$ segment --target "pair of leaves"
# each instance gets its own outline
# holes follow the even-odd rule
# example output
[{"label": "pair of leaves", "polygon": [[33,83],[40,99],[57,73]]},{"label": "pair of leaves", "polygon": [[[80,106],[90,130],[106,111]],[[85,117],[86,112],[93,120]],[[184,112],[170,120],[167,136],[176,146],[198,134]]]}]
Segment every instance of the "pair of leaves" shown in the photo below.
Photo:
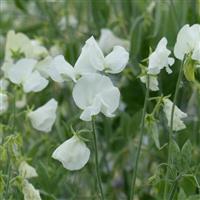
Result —
[{"label": "pair of leaves", "polygon": [[169,148],[171,148],[171,152],[170,165],[174,168],[179,172],[184,173],[188,172],[192,163],[192,145],[190,141],[188,139],[185,143],[182,148],[183,149],[180,149],[177,143],[173,140]]}]

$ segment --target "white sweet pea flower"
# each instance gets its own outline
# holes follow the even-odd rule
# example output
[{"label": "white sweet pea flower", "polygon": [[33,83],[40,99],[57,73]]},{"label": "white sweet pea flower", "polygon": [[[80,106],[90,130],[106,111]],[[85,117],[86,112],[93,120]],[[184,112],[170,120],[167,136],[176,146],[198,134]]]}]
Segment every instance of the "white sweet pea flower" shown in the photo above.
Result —
[{"label": "white sweet pea flower", "polygon": [[101,34],[98,42],[99,46],[103,52],[107,54],[108,53],[112,50],[114,46],[121,46],[128,50],[130,46],[130,42],[127,40],[122,39],[114,35],[112,31],[108,29],[104,28],[105,29],[101,29]]},{"label": "white sweet pea flower", "polygon": [[36,66],[37,61],[33,59],[29,59],[25,58],[23,59],[21,59],[14,64],[10,63],[3,66],[3,70],[6,77],[13,83],[19,85],[21,84],[23,87],[24,92],[28,93],[29,92],[33,91],[34,92],[38,92],[44,89],[48,84],[48,80],[41,76],[39,72],[35,71],[34,70],[35,64]]},{"label": "white sweet pea flower", "polygon": [[36,68],[38,71],[46,77],[51,77],[54,81],[58,82],[62,82],[67,79],[72,79],[75,83],[81,76],[93,73],[96,73],[100,71],[104,71],[113,74],[121,72],[125,67],[128,61],[129,54],[123,47],[117,46],[114,47],[112,52],[105,57],[104,57],[103,53],[94,38],[90,37],[86,42],[86,43],[82,49],[81,53],[79,57],[76,62],[74,67],[66,61],[62,55],[59,55],[54,58],[50,57],[45,58],[43,61],[39,62]]},{"label": "white sweet pea flower", "polygon": [[63,165],[63,167],[69,170],[78,170],[84,167],[87,162],[88,162],[90,155],[90,151],[84,142],[74,135],[74,136],[67,140],[63,143],[53,152],[52,157],[57,160],[61,162]]},{"label": "white sweet pea flower", "polygon": [[[159,86],[158,81],[156,76],[149,76],[149,89],[152,91],[158,91],[159,89],[158,84]],[[145,75],[141,77],[140,78],[141,82],[145,83],[146,85],[147,80],[147,76]]]},{"label": "white sweet pea flower", "polygon": [[112,52],[105,57],[104,56],[102,50],[101,50],[93,36],[92,35],[86,42],[76,63],[74,67],[76,73],[82,75],[92,73],[94,73],[98,71],[105,71],[113,74],[121,72],[124,69],[128,62],[129,56],[129,54],[123,47],[117,46],[114,47]]},{"label": "white sweet pea flower", "polygon": [[13,31],[9,31],[7,35],[6,43],[5,56],[5,60],[7,61],[12,60],[12,58],[13,52],[17,52],[18,51],[23,54],[27,58],[34,58],[38,59],[40,58],[48,55],[48,52],[46,48],[40,45],[38,41],[34,40],[30,40],[25,34],[21,33],[16,33]]},{"label": "white sweet pea flower", "polygon": [[22,161],[19,166],[19,174],[23,177],[28,179],[29,178],[37,177],[38,175],[35,169],[36,168],[34,168],[27,163],[26,161]]},{"label": "white sweet pea flower", "polygon": [[[175,108],[173,120],[173,130],[175,131],[179,131],[186,128],[186,127],[183,121],[181,120],[187,117],[187,114],[183,112],[176,106],[175,107]],[[171,119],[171,115],[173,103],[172,101],[168,99],[164,99],[163,102],[164,100],[164,105],[163,110],[166,116],[168,122],[168,126],[170,126]]]},{"label": "white sweet pea flower", "polygon": [[22,191],[24,196],[24,200],[41,200],[41,199],[40,195],[39,190],[35,189],[33,185],[26,180],[24,180],[23,183],[22,187]]},{"label": "white sweet pea flower", "polygon": [[28,115],[29,118],[31,122],[33,127],[37,130],[44,132],[50,132],[54,123],[56,119],[57,102],[55,99],[52,99],[49,101],[44,105],[38,108],[34,111],[31,111]]},{"label": "white sweet pea flower", "polygon": [[119,104],[120,97],[120,93],[118,88],[113,86],[112,82],[108,77],[98,74],[89,74],[80,78],[77,82],[73,89],[73,98],[76,104],[79,108],[83,110],[82,114],[81,114],[80,118],[85,121],[91,121],[92,116],[96,115],[101,112],[108,117],[112,117],[113,116],[113,112],[118,108]]},{"label": "white sweet pea flower", "polygon": [[4,93],[0,92],[0,115],[5,112],[7,111],[8,107],[8,96]]},{"label": "white sweet pea flower", "polygon": [[191,26],[187,25],[184,25],[180,30],[177,36],[176,44],[175,45],[174,50],[174,54],[178,59],[183,60],[185,55],[191,54],[191,57],[192,59],[200,62],[200,24],[195,24]]},{"label": "white sweet pea flower", "polygon": [[174,59],[170,57],[169,56],[171,52],[167,49],[166,44],[167,46],[167,40],[165,37],[161,39],[157,46],[155,50],[149,57],[148,74],[152,74],[155,75],[160,73],[161,69],[166,68],[166,70],[169,74],[170,73],[172,72],[169,66],[172,66],[174,63]]}]

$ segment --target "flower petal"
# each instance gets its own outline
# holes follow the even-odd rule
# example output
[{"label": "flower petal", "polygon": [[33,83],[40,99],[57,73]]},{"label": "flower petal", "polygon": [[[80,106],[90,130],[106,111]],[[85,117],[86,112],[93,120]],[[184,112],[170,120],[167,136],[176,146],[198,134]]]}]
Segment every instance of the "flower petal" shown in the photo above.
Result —
[{"label": "flower petal", "polygon": [[23,83],[22,82],[24,92],[28,93],[29,92],[37,92],[41,91],[48,85],[49,81],[42,77],[39,72],[36,71],[34,72],[27,77]]},{"label": "flower petal", "polygon": [[114,46],[121,46],[128,50],[130,46],[130,42],[126,40],[120,38],[114,35],[112,31],[108,29],[104,28],[105,29],[101,29],[101,34],[99,40],[99,46],[103,52],[107,54],[108,53],[112,50]]},{"label": "flower petal", "polygon": [[74,68],[77,74],[82,75],[91,73],[95,73],[97,71],[102,71],[104,68],[104,56],[101,50],[98,45],[93,36],[86,41],[86,43],[82,49],[81,53],[76,63],[75,64]]},{"label": "flower petal", "polygon": [[124,69],[128,62],[129,57],[129,53],[122,47],[118,46],[115,46],[113,49],[113,51],[105,57],[106,72],[112,73],[115,74],[120,72]]},{"label": "flower petal", "polygon": [[51,64],[51,66],[49,70],[49,74],[51,78],[55,81],[59,82],[63,82],[65,78],[71,79],[75,82],[76,82],[75,71],[73,67],[66,61],[63,55],[57,55],[53,60]]},{"label": "flower petal", "polygon": [[37,62],[36,60],[32,59],[22,59],[17,62],[17,63],[12,65],[12,66],[8,68],[7,75],[10,81],[16,84],[19,84],[23,82],[23,80],[26,80],[30,75],[31,74],[34,67]]},{"label": "flower petal", "polygon": [[79,79],[73,89],[73,98],[76,104],[80,109],[84,110],[80,118],[87,121],[91,121],[91,116],[98,114],[100,111],[105,114],[105,115],[110,117],[112,113],[116,110],[119,105],[120,94],[118,88],[114,87],[111,80],[107,77],[99,74],[91,74],[83,76]]},{"label": "flower petal", "polygon": [[87,147],[84,142],[80,140],[77,136],[73,136],[73,137],[67,140],[63,143],[53,152],[52,157],[55,159],[60,161],[63,165],[63,167],[69,170],[78,170],[84,167],[87,162],[88,162],[90,155],[90,151]]},{"label": "flower petal", "polygon": [[44,132],[50,132],[54,123],[55,123],[56,118],[56,114],[57,106],[58,104],[56,100],[52,99],[49,101],[44,105],[36,109],[36,110],[29,113],[28,116],[31,121],[33,127],[37,130]]}]

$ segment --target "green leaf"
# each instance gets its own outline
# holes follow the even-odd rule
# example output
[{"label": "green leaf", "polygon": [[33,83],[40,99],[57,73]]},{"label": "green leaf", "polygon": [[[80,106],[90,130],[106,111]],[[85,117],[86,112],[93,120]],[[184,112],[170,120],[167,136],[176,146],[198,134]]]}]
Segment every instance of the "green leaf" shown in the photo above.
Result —
[{"label": "green leaf", "polygon": [[197,187],[196,188],[196,183],[194,179],[194,177],[190,176],[185,176],[180,180],[179,184],[182,189],[183,187],[183,189],[187,196],[188,195],[195,194],[196,189]]},{"label": "green leaf", "polygon": [[181,164],[181,156],[180,149],[178,145],[175,140],[172,140],[172,142],[169,148],[171,148],[171,155],[170,164],[177,169],[179,169]]},{"label": "green leaf", "polygon": [[191,140],[187,140],[183,146],[181,152],[181,156],[182,164],[181,166],[183,170],[187,171],[190,167],[192,160],[192,155],[191,157],[192,153],[192,145],[190,141]]}]

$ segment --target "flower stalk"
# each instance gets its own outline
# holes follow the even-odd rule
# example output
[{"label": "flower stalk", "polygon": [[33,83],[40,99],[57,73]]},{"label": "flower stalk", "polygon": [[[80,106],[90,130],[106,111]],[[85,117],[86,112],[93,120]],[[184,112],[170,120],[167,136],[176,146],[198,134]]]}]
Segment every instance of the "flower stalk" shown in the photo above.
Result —
[{"label": "flower stalk", "polygon": [[178,76],[178,79],[176,85],[175,92],[174,96],[172,109],[171,114],[170,127],[169,131],[169,135],[168,152],[167,171],[165,179],[164,195],[164,199],[166,200],[168,196],[167,194],[168,188],[168,183],[167,181],[169,177],[169,169],[171,157],[172,151],[171,153],[171,148],[170,148],[172,143],[173,137],[173,124],[174,126],[173,122],[174,118],[175,106],[176,104],[179,91],[180,85],[182,78],[183,74],[183,70],[185,59],[182,60],[184,61],[182,61]]},{"label": "flower stalk", "polygon": [[103,200],[104,200],[104,196],[102,187],[101,178],[99,170],[98,156],[97,143],[97,139],[95,125],[95,120],[93,116],[92,118],[92,126],[93,138],[93,142],[95,154],[95,164],[97,179],[99,189],[100,195],[100,199]]},{"label": "flower stalk", "polygon": [[141,122],[140,134],[139,143],[136,154],[135,162],[134,165],[132,178],[131,185],[130,200],[133,200],[135,192],[135,185],[137,173],[138,165],[140,154],[142,143],[144,133],[145,123],[145,117],[147,109],[147,107],[149,96],[149,75],[147,75],[146,90],[146,92],[145,97],[143,110]]},{"label": "flower stalk", "polygon": [[[12,170],[11,161],[9,149],[7,146],[7,177],[5,191],[5,200],[8,200],[9,198],[9,189],[10,185],[11,171]],[[12,108],[13,112],[12,110],[13,114],[13,120],[12,129],[12,133],[16,132],[15,131],[15,127],[16,113],[16,107],[15,107],[16,102],[15,93],[13,96],[13,110]]]}]

